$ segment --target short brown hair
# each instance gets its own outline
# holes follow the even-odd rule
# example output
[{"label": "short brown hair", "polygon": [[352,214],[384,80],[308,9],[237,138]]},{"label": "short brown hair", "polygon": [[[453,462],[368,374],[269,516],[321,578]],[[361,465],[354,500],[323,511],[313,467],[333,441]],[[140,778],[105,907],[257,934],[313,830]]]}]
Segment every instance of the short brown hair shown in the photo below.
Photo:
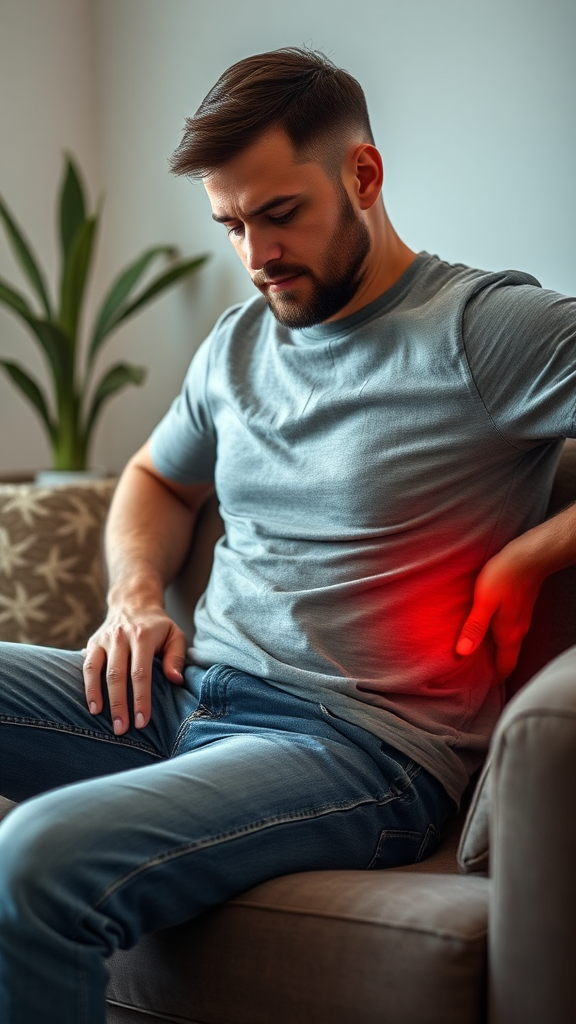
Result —
[{"label": "short brown hair", "polygon": [[171,157],[170,166],[173,173],[198,179],[227,163],[267,131],[276,127],[285,131],[296,151],[317,151],[319,146],[332,141],[341,150],[353,131],[362,133],[362,141],[374,142],[365,98],[360,84],[347,72],[337,67],[321,52],[293,47],[288,47],[251,56],[236,63],[225,71],[204,99],[193,117],[186,119],[182,141]]}]

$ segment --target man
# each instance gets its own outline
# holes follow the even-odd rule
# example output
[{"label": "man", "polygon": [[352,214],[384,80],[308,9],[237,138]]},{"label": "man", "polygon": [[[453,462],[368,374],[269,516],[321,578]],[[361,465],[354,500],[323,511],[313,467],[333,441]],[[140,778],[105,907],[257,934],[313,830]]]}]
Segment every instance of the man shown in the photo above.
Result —
[{"label": "man", "polygon": [[[5,645],[1,658],[2,792],[24,802],[0,828],[0,1013],[3,1023],[103,1024],[106,977],[104,959],[145,932],[177,923],[269,877],[304,869],[381,867],[417,860],[434,850],[442,826],[481,760],[501,705],[501,681],[513,668],[542,578],[576,559],[573,508],[542,524],[561,439],[573,432],[574,302],[541,290],[533,278],[517,273],[486,274],[411,251],[394,232],[381,199],[382,168],[359,83],[318,54],[288,48],[247,59],[227,70],[188,123],[172,169],[203,180],[215,219],[222,224],[261,295],[225,313],[193,361],[180,397],[121,477],[108,524],[109,613],[82,655]],[[197,512],[215,487],[225,525],[209,584],[196,612],[194,645],[187,657],[184,636],[163,610],[163,591],[185,557]]]}]

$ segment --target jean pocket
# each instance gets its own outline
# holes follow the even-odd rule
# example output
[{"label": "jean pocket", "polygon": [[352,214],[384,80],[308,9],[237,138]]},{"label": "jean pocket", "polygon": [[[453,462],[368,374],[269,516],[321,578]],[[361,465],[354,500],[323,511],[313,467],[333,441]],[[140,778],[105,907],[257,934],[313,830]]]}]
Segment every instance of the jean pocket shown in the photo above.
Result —
[{"label": "jean pocket", "polygon": [[430,856],[438,846],[440,838],[438,830],[435,825],[430,823],[425,832],[406,829],[383,829],[380,834],[376,849],[370,862],[367,866],[367,870],[395,867],[416,863]]}]

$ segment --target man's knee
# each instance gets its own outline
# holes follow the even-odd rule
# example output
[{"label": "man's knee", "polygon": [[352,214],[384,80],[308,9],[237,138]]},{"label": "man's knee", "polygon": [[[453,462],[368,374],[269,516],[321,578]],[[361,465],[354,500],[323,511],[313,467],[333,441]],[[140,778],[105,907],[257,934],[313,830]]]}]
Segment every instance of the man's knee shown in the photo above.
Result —
[{"label": "man's knee", "polygon": [[68,903],[71,909],[75,879],[82,873],[82,864],[75,848],[74,836],[55,804],[51,793],[28,801],[13,809],[0,826],[0,922],[8,922],[10,918],[23,912],[39,916],[48,922]]}]

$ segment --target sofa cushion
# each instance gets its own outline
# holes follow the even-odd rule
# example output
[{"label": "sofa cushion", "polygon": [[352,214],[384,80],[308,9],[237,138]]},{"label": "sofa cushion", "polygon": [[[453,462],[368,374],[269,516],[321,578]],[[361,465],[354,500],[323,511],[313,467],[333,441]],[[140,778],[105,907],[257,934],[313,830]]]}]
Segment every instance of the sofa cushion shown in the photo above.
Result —
[{"label": "sofa cushion", "polygon": [[389,1024],[479,1024],[485,1020],[487,902],[490,883],[486,879],[381,870],[373,872],[347,871],[310,872],[274,879],[184,925],[143,937],[133,950],[117,952],[108,963],[112,971],[108,1017],[110,1024],[131,1020],[197,1022],[208,1024],[334,1024]]},{"label": "sofa cushion", "polygon": [[13,802],[2,796],[0,796],[0,820],[6,816],[6,815],[15,805]]},{"label": "sofa cushion", "polygon": [[490,804],[491,760],[490,756],[485,763],[482,773],[477,784],[463,828],[457,853],[457,861],[459,870],[465,874],[476,874],[487,875],[489,870],[489,828]]},{"label": "sofa cushion", "polygon": [[105,604],[102,552],[103,527],[115,484],[113,479],[61,487],[40,487],[33,484],[0,484],[0,640],[74,649],[81,647],[102,620]]}]

